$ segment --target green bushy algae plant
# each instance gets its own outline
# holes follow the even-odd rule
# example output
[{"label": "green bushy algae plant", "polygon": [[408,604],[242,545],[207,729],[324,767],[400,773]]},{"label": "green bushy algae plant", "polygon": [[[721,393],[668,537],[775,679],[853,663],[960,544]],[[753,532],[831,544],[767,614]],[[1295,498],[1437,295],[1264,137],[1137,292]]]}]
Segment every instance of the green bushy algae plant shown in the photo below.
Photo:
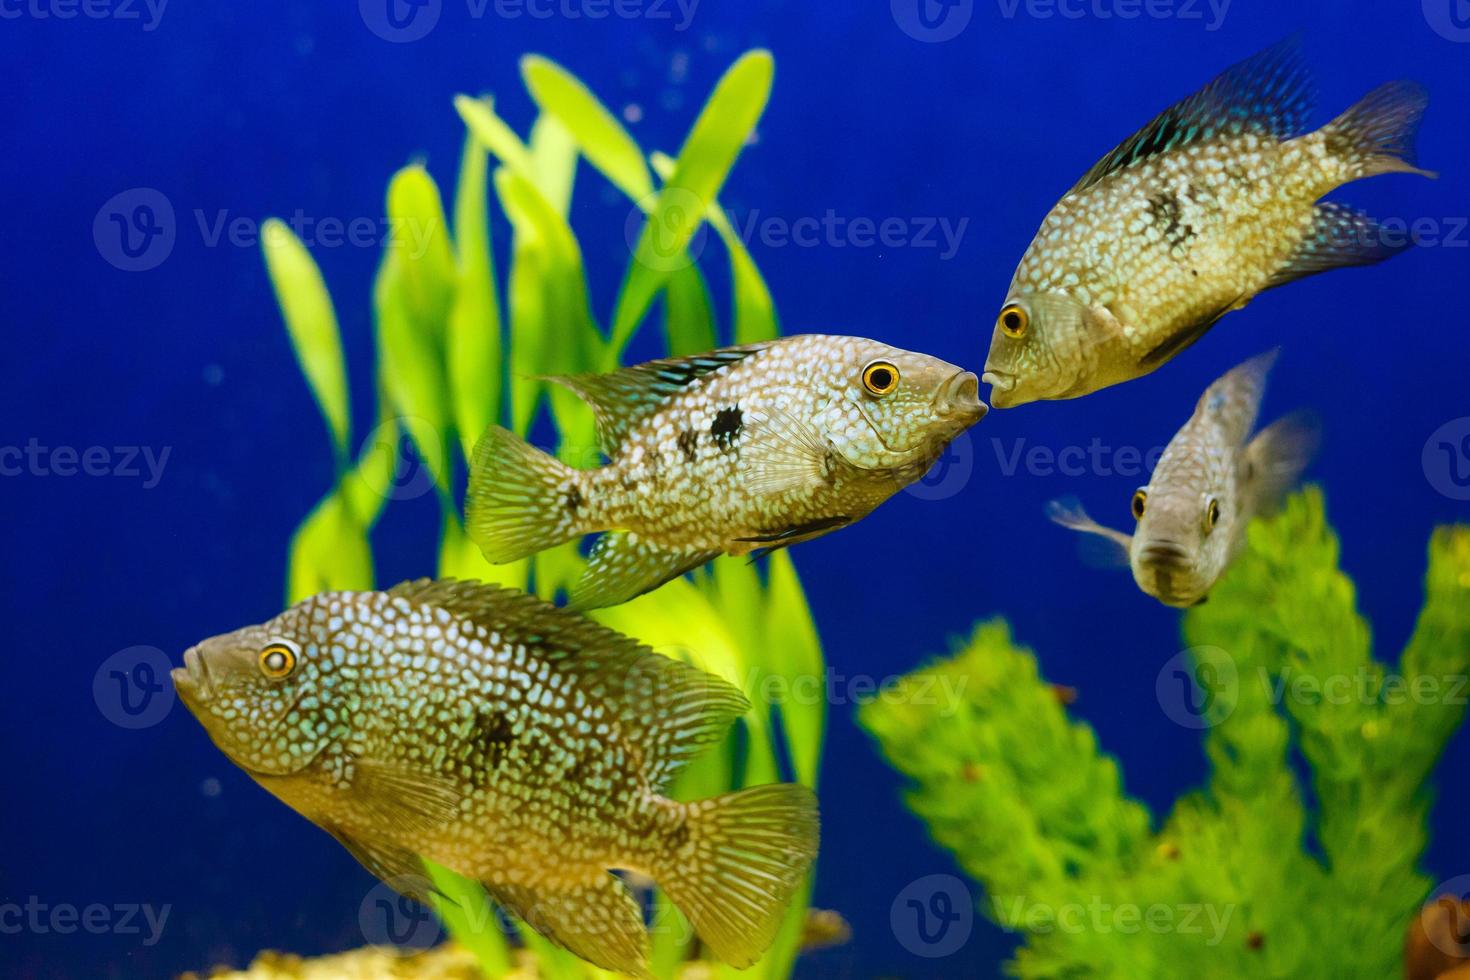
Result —
[{"label": "green bushy algae plant", "polygon": [[[1393,669],[1372,657],[1370,627],[1355,609],[1355,585],[1338,568],[1338,541],[1326,522],[1321,492],[1309,489],[1294,496],[1280,514],[1250,527],[1248,549],[1203,605],[1184,616],[1211,772],[1207,786],[1182,797],[1157,832],[1146,807],[1124,795],[1118,763],[1100,751],[1092,728],[1071,719],[1030,651],[1016,645],[1004,621],[982,623],[957,654],[908,675],[902,686],[946,680],[964,695],[954,714],[897,693],[863,708],[859,717],[894,766],[913,781],[907,802],[967,873],[984,886],[983,912],[1027,941],[1007,968],[1018,977],[1213,978],[1386,978],[1400,976],[1405,933],[1431,883],[1416,866],[1426,844],[1427,777],[1465,708],[1457,680],[1470,672],[1470,527],[1440,527],[1430,539],[1426,599],[1410,642]],[[1152,927],[1144,919],[1060,922],[1058,909],[1172,909],[1172,926]],[[1298,784],[1299,758],[1310,772],[1310,788]],[[1186,909],[1199,909],[1195,928],[1184,928]]]},{"label": "green bushy algae plant", "polygon": [[[268,222],[262,239],[266,263],[297,357],[327,423],[339,475],[335,486],[306,518],[290,543],[287,602],[327,589],[366,589],[388,584],[375,581],[369,534],[395,490],[399,432],[412,440],[443,512],[437,574],[500,583],[552,596],[579,576],[582,559],[571,545],[505,567],[488,565],[465,535],[455,481],[485,425],[496,420],[524,437],[545,405],[559,432],[562,458],[584,466],[595,437],[592,415],[573,395],[539,377],[615,368],[628,342],[661,297],[666,350],[673,356],[716,347],[716,317],[708,285],[687,246],[705,221],[724,242],[733,290],[730,336],[738,344],[777,336],[777,316],[764,280],[715,199],[766,105],[774,72],[771,56],[758,50],[739,59],[719,82],[676,157],[644,153],[613,115],[571,73],[538,56],[522,60],[522,76],[540,112],[526,141],[496,114],[492,101],[461,96],[454,103],[468,131],[449,219],[434,181],[420,166],[405,167],[388,183],[387,212],[393,229],[373,289],[378,385],[377,426],[354,458],[346,365],[332,300],[307,248],[279,221]],[[601,611],[597,618],[671,655],[681,656],[742,686],[754,705],[724,744],[681,772],[671,794],[687,800],[781,779],[783,757],[795,778],[815,788],[825,723],[825,704],[764,703],[757,693],[824,670],[820,644],[794,566],[783,551],[767,560],[765,577],[742,560],[726,559],[622,607]],[[592,311],[580,247],[567,217],[580,158],[647,214],[605,335]],[[487,911],[480,885],[434,867],[435,885],[451,899],[438,908],[451,934],[475,953],[487,977],[503,976],[514,966],[510,948]],[[654,895],[652,972],[670,978],[698,952],[677,909]],[[746,976],[785,978],[797,953],[810,886],[794,903],[773,949]],[[534,953],[541,976],[574,978],[606,975],[522,928],[518,937]],[[506,278],[496,278],[489,220],[490,187],[513,232]]]}]

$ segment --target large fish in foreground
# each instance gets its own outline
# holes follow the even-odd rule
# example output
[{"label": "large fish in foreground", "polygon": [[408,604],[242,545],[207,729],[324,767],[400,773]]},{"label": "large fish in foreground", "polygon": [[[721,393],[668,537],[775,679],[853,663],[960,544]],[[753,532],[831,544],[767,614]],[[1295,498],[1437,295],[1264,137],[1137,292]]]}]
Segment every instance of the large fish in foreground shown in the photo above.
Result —
[{"label": "large fish in foreground", "polygon": [[466,508],[468,532],[490,562],[506,563],[593,532],[603,532],[570,599],[575,608],[592,608],[624,602],[718,556],[782,548],[854,523],[929,469],[953,438],[985,415],[975,375],[941,360],[856,337],[804,335],[682,358],[655,361],[605,374],[557,378],[592,405],[608,464],[596,470],[574,469],[493,425],[475,448]]},{"label": "large fish in foreground", "polygon": [[1310,105],[1309,84],[1296,44],[1290,40],[1230,69],[1197,94],[1168,109],[1093,167],[1052,210],[1021,260],[994,328],[984,376],[996,408],[1080,396],[1150,373],[1198,339],[1224,314],[1242,307],[1263,290],[1335,268],[1376,263],[1409,246],[1403,236],[1386,235],[1367,214],[1319,198],[1345,183],[1380,174],[1402,172],[1434,176],[1414,165],[1413,141],[1428,97],[1420,85],[1402,81],[1385,84],[1321,129],[1302,134]]},{"label": "large fish in foreground", "polygon": [[398,890],[421,900],[430,897],[421,856],[485,884],[493,898],[555,942],[601,967],[646,978],[648,940],[639,906],[611,868],[639,873],[658,882],[716,956],[736,967],[749,966],[768,946],[817,849],[818,819],[814,794],[797,784],[767,785],[685,804],[659,795],[674,773],[749,708],[745,697],[729,683],[647,649],[627,637],[528,595],[477,583],[419,580],[382,592],[333,592],[306,599],[268,622],[206,640],[187,651],[173,678],[181,697],[225,754],[275,796],[336,837],[366,867]]},{"label": "large fish in foreground", "polygon": [[1252,517],[1272,511],[1301,474],[1315,444],[1315,428],[1302,416],[1287,416],[1251,437],[1275,351],[1241,364],[1210,385],[1200,399],[1191,418],[1169,442],[1147,485],[1134,492],[1131,507],[1137,526],[1132,536],[1097,524],[1074,502],[1053,502],[1049,508],[1053,520],[1066,527],[1102,537],[1120,563],[1130,565],[1139,588],[1169,606],[1185,607],[1201,603],[1244,545],[1246,528]]}]

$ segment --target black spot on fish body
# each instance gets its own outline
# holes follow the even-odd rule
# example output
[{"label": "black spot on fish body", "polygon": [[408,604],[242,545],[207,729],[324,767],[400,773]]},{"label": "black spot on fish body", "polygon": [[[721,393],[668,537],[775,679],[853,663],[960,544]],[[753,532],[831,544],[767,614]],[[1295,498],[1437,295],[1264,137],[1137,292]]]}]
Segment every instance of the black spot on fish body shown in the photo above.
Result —
[{"label": "black spot on fish body", "polygon": [[698,432],[687,429],[681,431],[677,438],[677,444],[687,461],[691,463],[697,459]]},{"label": "black spot on fish body", "polygon": [[1148,212],[1154,225],[1163,225],[1162,236],[1176,250],[1196,235],[1193,226],[1182,222],[1183,206],[1178,196],[1171,192],[1152,196],[1149,200]]},{"label": "black spot on fish body", "polygon": [[565,498],[565,507],[571,513],[575,514],[585,502],[585,499],[577,486],[573,485],[567,492]]},{"label": "black spot on fish body", "polygon": [[670,848],[676,850],[681,849],[688,842],[690,834],[686,820],[680,820],[678,824],[670,831],[667,838],[667,842]]},{"label": "black spot on fish body", "polygon": [[743,414],[738,406],[721,409],[717,414],[710,428],[710,433],[716,444],[723,450],[728,450],[738,438],[743,426]]},{"label": "black spot on fish body", "polygon": [[474,737],[482,750],[489,769],[497,769],[503,763],[515,741],[515,734],[511,720],[505,712],[497,710],[490,710],[479,713],[476,717]]}]

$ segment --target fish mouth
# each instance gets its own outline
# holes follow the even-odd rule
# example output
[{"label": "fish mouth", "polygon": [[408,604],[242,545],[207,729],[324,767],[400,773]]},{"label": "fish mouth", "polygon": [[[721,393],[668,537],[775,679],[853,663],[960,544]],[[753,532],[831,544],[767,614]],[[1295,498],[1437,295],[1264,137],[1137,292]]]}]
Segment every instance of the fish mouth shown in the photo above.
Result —
[{"label": "fish mouth", "polygon": [[1184,548],[1176,543],[1168,541],[1155,541],[1144,546],[1139,553],[1139,559],[1141,563],[1165,570],[1172,571],[1184,570],[1190,565],[1190,556]]},{"label": "fish mouth", "polygon": [[940,388],[936,402],[938,410],[942,415],[963,417],[969,425],[977,422],[987,414],[988,408],[979,398],[979,378],[971,371],[960,371],[944,383]]},{"label": "fish mouth", "polygon": [[213,682],[205,661],[197,647],[189,647],[183,655],[183,666],[171,670],[170,676],[177,690],[186,697],[202,695],[206,697],[213,693]]},{"label": "fish mouth", "polygon": [[986,370],[980,378],[982,382],[991,386],[991,402],[994,407],[1003,408],[1013,404],[1010,395],[1017,385],[1018,380],[1016,376],[1005,372],[993,370]]}]

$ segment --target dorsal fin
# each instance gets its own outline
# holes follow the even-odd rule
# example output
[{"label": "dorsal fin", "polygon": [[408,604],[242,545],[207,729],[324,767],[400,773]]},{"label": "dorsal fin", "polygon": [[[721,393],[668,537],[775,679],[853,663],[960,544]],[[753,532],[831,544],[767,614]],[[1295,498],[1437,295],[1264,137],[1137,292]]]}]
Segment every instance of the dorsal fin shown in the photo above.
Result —
[{"label": "dorsal fin", "polygon": [[725,369],[765,349],[770,344],[753,344],[725,348],[686,357],[655,360],[605,374],[591,373],[567,376],[552,376],[545,379],[566,386],[588,403],[595,415],[602,451],[612,458],[630,430],[638,423],[697,380]]},{"label": "dorsal fin", "polygon": [[1195,417],[1211,416],[1224,430],[1232,445],[1243,446],[1254,428],[1263,398],[1267,377],[1279,354],[1279,349],[1272,349],[1236,366],[1211,384],[1196,403]]},{"label": "dorsal fin", "polygon": [[643,773],[658,788],[705,747],[719,739],[734,719],[749,710],[749,702],[735,686],[712,674],[660,654],[633,639],[581,615],[516,590],[473,581],[419,579],[398,584],[387,593],[416,605],[436,607],[499,635],[509,642],[523,644],[537,656],[580,679],[582,693],[611,707],[627,733],[627,742],[643,754]]},{"label": "dorsal fin", "polygon": [[1076,193],[1137,162],[1186,145],[1249,131],[1265,132],[1283,141],[1302,132],[1315,97],[1300,49],[1300,38],[1293,36],[1224,71],[1199,92],[1171,106],[1092,167],[1068,193]]}]

